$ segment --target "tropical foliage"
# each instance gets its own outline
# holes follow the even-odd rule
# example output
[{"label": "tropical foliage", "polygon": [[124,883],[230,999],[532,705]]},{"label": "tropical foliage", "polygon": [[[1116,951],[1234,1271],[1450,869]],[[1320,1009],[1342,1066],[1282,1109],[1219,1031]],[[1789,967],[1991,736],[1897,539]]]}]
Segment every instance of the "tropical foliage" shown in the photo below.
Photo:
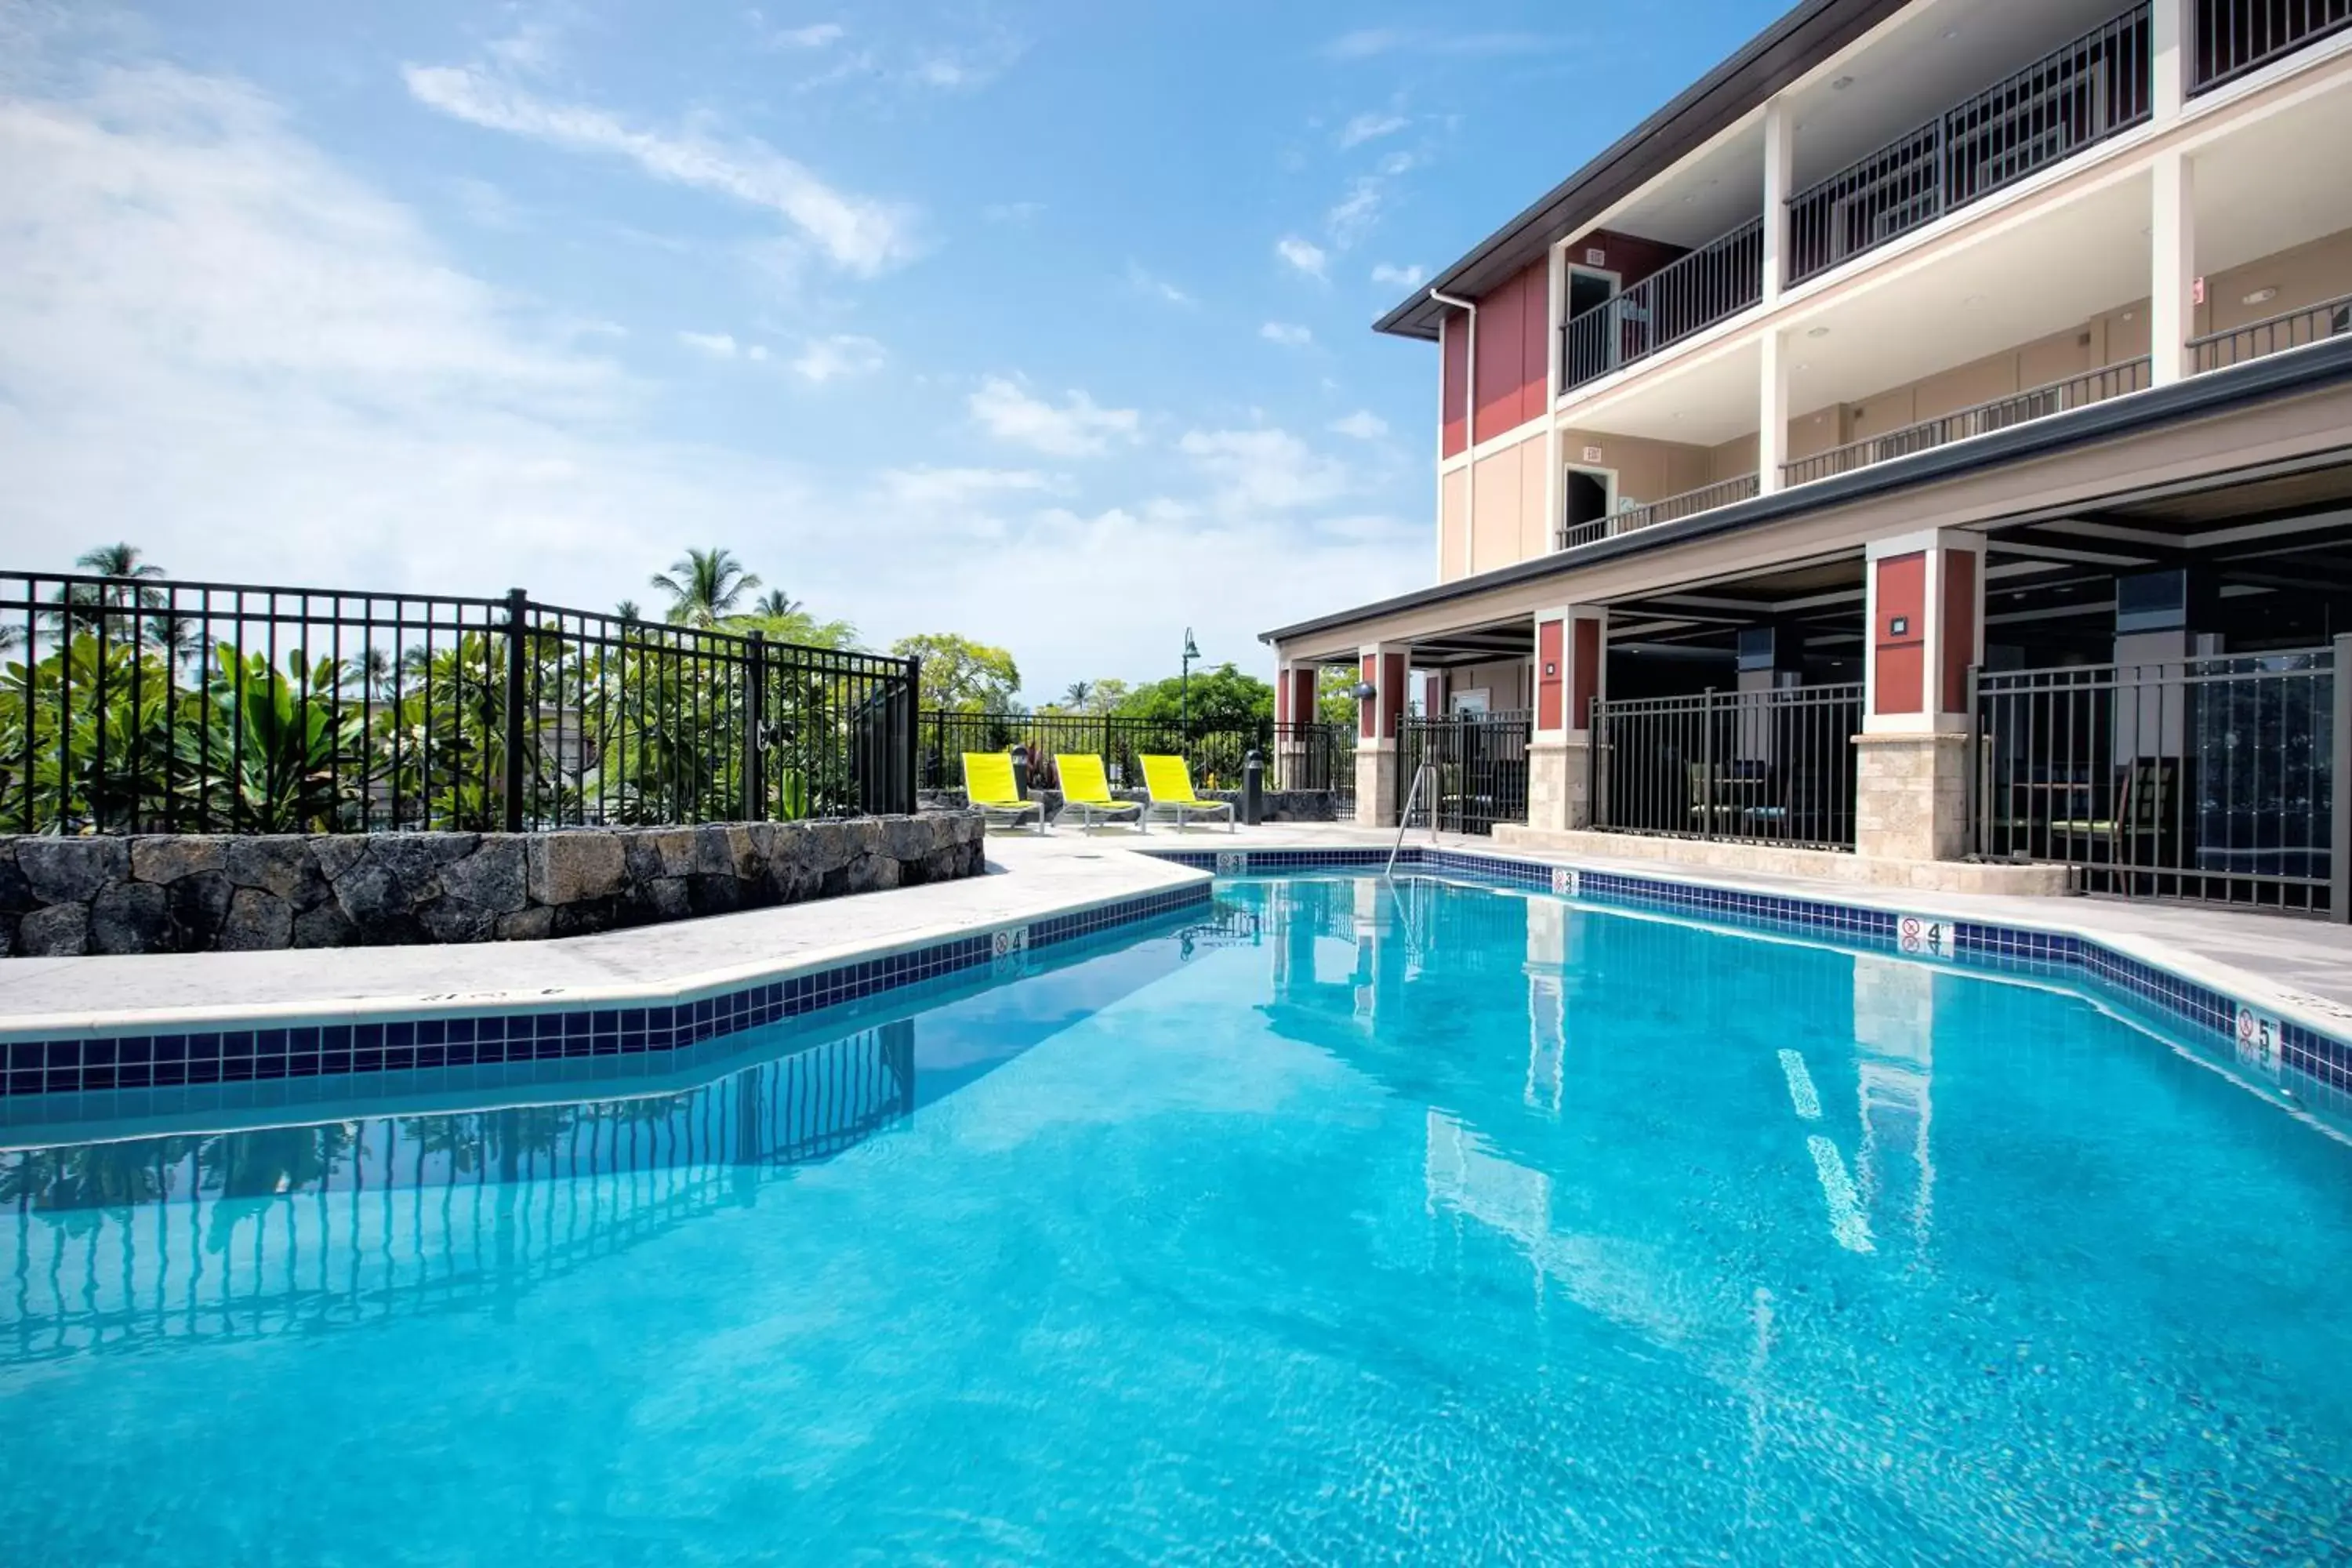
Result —
[{"label": "tropical foliage", "polygon": [[[814,621],[799,603],[776,593],[739,616],[734,608],[757,584],[727,550],[690,551],[666,577],[674,590],[668,626],[622,618],[586,637],[551,619],[528,627],[518,648],[496,611],[469,625],[327,625],[214,613],[207,623],[174,611],[170,583],[127,543],[90,552],[80,563],[110,574],[58,586],[0,660],[0,828],[51,832],[185,830],[279,832],[394,827],[481,830],[505,825],[511,781],[530,823],[711,821],[759,812],[780,817],[861,809],[855,759],[872,753],[884,675],[787,646],[853,643],[852,627]],[[757,629],[769,645],[755,659],[740,634]],[[518,675],[521,712],[508,710]],[[206,643],[200,624],[227,637]]]},{"label": "tropical foliage", "polygon": [[953,712],[1003,712],[1012,708],[1022,681],[1013,656],[1003,648],[947,632],[903,637],[893,644],[890,652],[897,657],[920,658],[922,699],[926,710]]}]

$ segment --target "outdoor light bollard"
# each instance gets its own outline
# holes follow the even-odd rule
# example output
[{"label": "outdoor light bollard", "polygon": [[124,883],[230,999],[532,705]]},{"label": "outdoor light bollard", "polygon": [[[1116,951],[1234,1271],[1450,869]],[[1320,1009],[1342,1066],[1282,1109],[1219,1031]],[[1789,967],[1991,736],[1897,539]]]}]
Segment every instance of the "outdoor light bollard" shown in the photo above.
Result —
[{"label": "outdoor light bollard", "polygon": [[1246,753],[1244,764],[1241,816],[1244,825],[1255,826],[1260,824],[1263,813],[1264,774],[1264,759],[1255,748]]},{"label": "outdoor light bollard", "polygon": [[1015,789],[1018,798],[1024,800],[1030,799],[1030,752],[1025,745],[1014,745],[1011,752]]}]

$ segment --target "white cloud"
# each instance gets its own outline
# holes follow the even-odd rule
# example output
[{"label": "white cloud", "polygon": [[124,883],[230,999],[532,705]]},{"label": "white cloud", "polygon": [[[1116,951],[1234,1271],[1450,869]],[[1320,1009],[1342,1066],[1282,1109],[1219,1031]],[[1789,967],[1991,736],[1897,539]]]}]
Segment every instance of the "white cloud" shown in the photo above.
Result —
[{"label": "white cloud", "polygon": [[845,28],[838,23],[819,23],[793,27],[771,27],[757,10],[749,13],[749,17],[763,46],[777,49],[814,50],[825,48],[841,40],[845,35]]},{"label": "white cloud", "polygon": [[690,331],[679,331],[676,336],[682,344],[714,358],[731,359],[738,357],[740,348],[734,337],[728,333],[708,333]]},{"label": "white cloud", "polygon": [[1286,347],[1303,347],[1312,343],[1312,332],[1307,326],[1291,323],[1269,321],[1261,326],[1260,334],[1265,340]]},{"label": "white cloud", "polygon": [[883,345],[871,338],[854,334],[836,334],[811,340],[791,363],[794,373],[811,383],[821,384],[836,379],[868,374],[881,368],[887,356]]},{"label": "white cloud", "polygon": [[1101,407],[1083,391],[1072,391],[1059,405],[1030,395],[1016,383],[1001,377],[990,377],[968,398],[968,408],[980,424],[995,437],[1055,457],[1085,457],[1107,452],[1114,440],[1132,441],[1139,437],[1140,416],[1137,410]]},{"label": "white cloud", "polygon": [[1360,176],[1350,182],[1348,195],[1327,213],[1326,223],[1336,243],[1343,249],[1353,245],[1376,223],[1385,199],[1385,184],[1379,176]]},{"label": "white cloud", "polygon": [[1311,242],[1297,236],[1287,236],[1276,242],[1275,248],[1276,255],[1285,262],[1298,271],[1319,279],[1326,278],[1328,258],[1325,250]]},{"label": "white cloud", "polygon": [[1026,225],[1044,210],[1044,205],[1034,200],[989,204],[982,208],[982,216],[987,222],[1014,225]]},{"label": "white cloud", "polygon": [[1177,447],[1213,485],[1217,500],[1233,511],[1246,515],[1327,505],[1350,493],[1349,470],[1341,463],[1315,453],[1300,439],[1279,428],[1186,432]]},{"label": "white cloud", "polygon": [[1050,492],[1066,489],[1066,481],[1056,476],[1028,469],[1004,469],[967,467],[937,468],[922,467],[885,471],[877,487],[882,496],[891,502],[922,508],[957,510],[987,505],[994,498],[1018,494]]},{"label": "white cloud", "polygon": [[1426,577],[1428,523],[1379,516],[1362,503],[1396,478],[1370,474],[1351,489],[1322,462],[1236,446],[1217,432],[1072,479],[1030,468],[923,468],[938,432],[909,428],[897,446],[837,462],[813,439],[806,459],[665,431],[668,389],[636,380],[606,355],[617,346],[669,347],[675,322],[620,339],[615,326],[536,309],[521,288],[468,274],[408,208],[302,139],[269,100],[236,83],[152,65],[96,71],[38,58],[0,83],[0,535],[24,566],[61,566],[91,542],[127,537],[186,577],[488,594],[520,583],[548,602],[601,607],[632,594],[684,543],[722,542],[824,615],[848,617],[877,646],[909,632],[953,630],[1013,647],[1036,692],[1104,675],[1153,679],[1188,622],[1209,657],[1266,674],[1265,627],[1402,591]]},{"label": "white cloud", "polygon": [[1430,275],[1427,269],[1420,264],[1402,266],[1383,263],[1373,266],[1370,279],[1375,284],[1409,289],[1419,287]]},{"label": "white cloud", "polygon": [[1332,423],[1328,427],[1332,432],[1362,441],[1372,441],[1387,437],[1390,428],[1384,420],[1369,410],[1360,409]]},{"label": "white cloud", "polygon": [[1337,144],[1342,151],[1404,130],[1412,121],[1402,114],[1359,113],[1348,121],[1338,134]]},{"label": "white cloud", "polygon": [[1443,29],[1377,27],[1349,31],[1328,41],[1320,51],[1328,58],[1342,60],[1362,60],[1407,50],[1419,54],[1477,57],[1520,53],[1546,53],[1563,47],[1567,39],[1521,31],[1461,32]]},{"label": "white cloud", "polygon": [[1129,287],[1137,293],[1167,304],[1181,307],[1191,307],[1196,302],[1189,293],[1130,260],[1128,265],[1127,280]]},{"label": "white cloud", "polygon": [[914,250],[909,216],[904,207],[837,191],[794,160],[754,139],[719,140],[698,127],[662,129],[634,125],[593,106],[549,101],[496,73],[471,67],[408,67],[403,72],[409,90],[418,102],[458,120],[570,150],[621,158],[657,179],[716,193],[781,215],[837,264],[856,273],[872,274],[909,257]]}]

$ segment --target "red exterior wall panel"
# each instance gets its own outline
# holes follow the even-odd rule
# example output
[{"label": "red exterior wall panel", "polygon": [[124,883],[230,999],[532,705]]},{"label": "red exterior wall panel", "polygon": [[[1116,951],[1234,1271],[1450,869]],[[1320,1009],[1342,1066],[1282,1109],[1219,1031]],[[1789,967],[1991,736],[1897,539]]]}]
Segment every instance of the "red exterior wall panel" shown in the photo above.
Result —
[{"label": "red exterior wall panel", "polygon": [[1884,558],[1876,563],[1874,623],[1872,628],[1874,698],[1873,712],[1883,715],[1913,714],[1924,711],[1926,668],[1925,580],[1926,556],[1924,552]]},{"label": "red exterior wall panel", "polygon": [[1442,358],[1442,455],[1451,457],[1463,451],[1466,444],[1466,381],[1470,336],[1466,311],[1449,314],[1444,325]]},{"label": "red exterior wall panel", "polygon": [[1942,647],[1941,712],[1958,713],[1967,711],[1969,670],[1976,645],[1976,590],[1978,561],[1973,552],[1955,550],[1944,552],[1942,574]]},{"label": "red exterior wall panel", "polygon": [[1556,731],[1562,728],[1563,689],[1563,623],[1557,621],[1538,622],[1537,643],[1537,729]]},{"label": "red exterior wall panel", "polygon": [[1601,622],[1590,618],[1579,618],[1574,624],[1574,651],[1570,728],[1580,731],[1591,728],[1592,707],[1600,693],[1602,655]]}]

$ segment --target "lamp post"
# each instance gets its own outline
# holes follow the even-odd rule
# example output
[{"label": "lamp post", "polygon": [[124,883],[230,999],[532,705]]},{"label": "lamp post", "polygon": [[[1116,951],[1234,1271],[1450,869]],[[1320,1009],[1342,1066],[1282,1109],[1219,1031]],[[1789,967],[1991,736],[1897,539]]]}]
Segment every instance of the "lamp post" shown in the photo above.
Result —
[{"label": "lamp post", "polygon": [[1191,739],[1189,725],[1189,665],[1201,658],[1194,638],[1192,629],[1188,626],[1185,631],[1180,670],[1180,721],[1189,746]]}]

